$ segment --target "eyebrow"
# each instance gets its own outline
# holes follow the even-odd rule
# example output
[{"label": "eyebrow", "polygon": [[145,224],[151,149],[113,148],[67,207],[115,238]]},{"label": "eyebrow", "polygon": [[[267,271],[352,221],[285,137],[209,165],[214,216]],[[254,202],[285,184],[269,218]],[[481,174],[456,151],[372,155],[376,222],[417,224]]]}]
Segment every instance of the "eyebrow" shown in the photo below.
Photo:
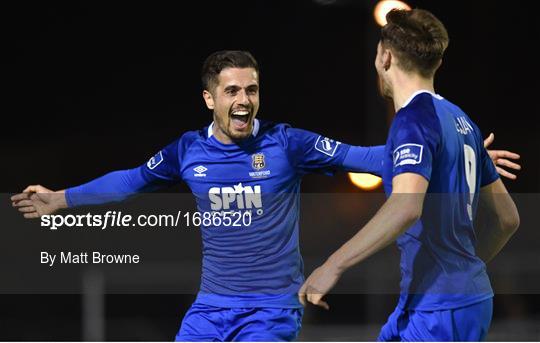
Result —
[{"label": "eyebrow", "polygon": [[[243,88],[237,85],[230,85],[224,88],[225,91],[232,90],[237,90]],[[260,87],[256,84],[251,84],[247,86],[246,89],[251,89],[255,88],[257,89]]]},{"label": "eyebrow", "polygon": [[230,85],[224,88],[225,91],[232,90],[237,90],[241,88],[242,87],[240,87],[236,85]]}]

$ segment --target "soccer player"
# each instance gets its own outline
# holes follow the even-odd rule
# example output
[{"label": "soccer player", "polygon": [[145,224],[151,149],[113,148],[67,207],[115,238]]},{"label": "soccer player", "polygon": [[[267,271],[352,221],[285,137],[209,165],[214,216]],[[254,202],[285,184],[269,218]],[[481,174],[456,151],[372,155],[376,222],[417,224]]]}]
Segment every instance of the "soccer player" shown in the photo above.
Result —
[{"label": "soccer player", "polygon": [[[345,270],[367,258],[396,240],[401,252],[401,290],[398,304],[381,331],[378,340],[385,341],[479,341],[485,337],[491,321],[493,292],[484,265],[493,258],[507,242],[519,225],[519,216],[515,205],[500,179],[492,162],[483,146],[480,130],[460,108],[434,93],[434,74],[440,65],[449,41],[446,29],[440,21],[427,11],[415,8],[411,11],[393,10],[387,16],[387,24],[382,29],[375,63],[382,95],[392,100],[396,113],[390,129],[384,155],[383,180],[388,199],[375,216],[352,238],[333,254],[307,278],[299,293],[300,299],[328,309],[328,304],[321,298],[332,289]],[[494,219],[492,226],[477,233],[472,226],[480,194],[486,208]]]},{"label": "soccer player", "polygon": [[[241,51],[223,51],[212,54],[204,63],[202,72],[203,96],[208,108],[213,111],[213,123],[201,130],[187,132],[159,152],[145,164],[133,169],[113,172],[83,185],[54,193],[40,186],[29,186],[23,193],[13,197],[14,204],[28,219],[51,213],[61,208],[123,200],[133,194],[150,191],[181,181],[186,182],[195,196],[199,212],[252,211],[252,225],[243,228],[202,226],[203,258],[200,290],[194,303],[186,314],[176,338],[181,341],[286,341],[295,339],[300,328],[303,309],[297,298],[297,293],[303,281],[303,267],[298,245],[299,203],[300,180],[305,174],[315,172],[331,174],[338,170],[371,172],[380,176],[384,147],[371,148],[350,146],[310,132],[256,119],[259,106],[259,67],[251,54]],[[494,152],[494,157],[505,161],[506,152]]]}]

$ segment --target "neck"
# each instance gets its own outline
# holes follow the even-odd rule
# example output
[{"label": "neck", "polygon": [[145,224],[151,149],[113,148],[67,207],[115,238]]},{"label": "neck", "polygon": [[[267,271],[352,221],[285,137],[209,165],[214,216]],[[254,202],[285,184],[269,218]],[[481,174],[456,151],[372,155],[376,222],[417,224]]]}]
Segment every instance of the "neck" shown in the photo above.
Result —
[{"label": "neck", "polygon": [[396,112],[403,107],[406,101],[410,99],[413,94],[421,90],[425,90],[435,94],[433,78],[427,79],[421,77],[417,75],[411,75],[403,73],[399,73],[396,77],[393,83],[393,87],[392,91],[393,97],[394,108]]},{"label": "neck", "polygon": [[221,143],[226,144],[231,144],[235,143],[230,137],[221,130],[216,124],[212,125],[212,133],[215,138]]},{"label": "neck", "polygon": [[216,123],[216,119],[214,116],[214,121],[208,129],[208,137],[213,136],[221,143],[226,145],[237,144],[253,135],[256,135],[258,131],[258,122],[255,118],[252,125],[250,134],[244,138],[235,140],[222,130]]}]

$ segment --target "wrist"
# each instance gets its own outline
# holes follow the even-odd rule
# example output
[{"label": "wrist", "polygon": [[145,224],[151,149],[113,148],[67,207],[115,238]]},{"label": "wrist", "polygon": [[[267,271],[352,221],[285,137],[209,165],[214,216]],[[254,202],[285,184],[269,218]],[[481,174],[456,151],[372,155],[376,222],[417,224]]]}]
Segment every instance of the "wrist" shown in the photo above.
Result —
[{"label": "wrist", "polygon": [[66,198],[65,190],[59,190],[61,191],[57,191],[53,192],[53,203],[56,209],[63,209],[68,208],[68,206]]},{"label": "wrist", "polygon": [[340,276],[348,269],[341,260],[338,256],[332,255],[327,260],[324,264],[328,271],[329,270],[334,274]]}]

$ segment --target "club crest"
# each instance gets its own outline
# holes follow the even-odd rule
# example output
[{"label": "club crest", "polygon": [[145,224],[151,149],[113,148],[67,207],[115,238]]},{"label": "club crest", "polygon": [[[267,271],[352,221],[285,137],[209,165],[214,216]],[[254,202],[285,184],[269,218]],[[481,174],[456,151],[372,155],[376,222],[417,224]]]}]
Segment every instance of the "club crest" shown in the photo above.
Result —
[{"label": "club crest", "polygon": [[265,163],[265,157],[263,153],[257,153],[252,155],[252,167],[256,170],[260,170],[264,168],[265,168],[266,164]]}]

